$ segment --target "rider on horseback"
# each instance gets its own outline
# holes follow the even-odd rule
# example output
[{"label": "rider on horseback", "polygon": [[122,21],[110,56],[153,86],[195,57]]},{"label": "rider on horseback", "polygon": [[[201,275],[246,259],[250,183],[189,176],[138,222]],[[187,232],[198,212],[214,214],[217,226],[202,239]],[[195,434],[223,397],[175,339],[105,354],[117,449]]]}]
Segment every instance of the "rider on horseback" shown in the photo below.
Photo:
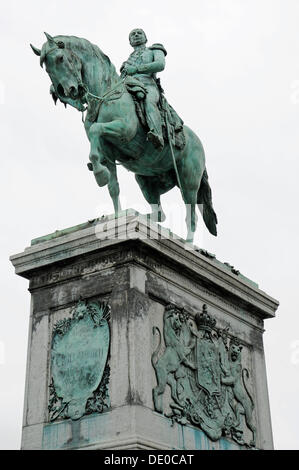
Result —
[{"label": "rider on horseback", "polygon": [[129,39],[130,43],[134,50],[126,62],[124,62],[121,68],[122,77],[128,75],[133,76],[142,82],[146,90],[145,103],[144,101],[146,118],[149,129],[148,138],[154,145],[154,146],[162,151],[164,144],[162,129],[162,124],[160,112],[158,105],[160,98],[160,91],[157,84],[156,73],[165,69],[165,57],[167,53],[162,44],[154,44],[148,48],[144,45],[148,42],[146,36],[142,29],[135,29],[130,32]]},{"label": "rider on horseback", "polygon": [[[123,66],[123,79],[119,81],[119,77],[109,58],[96,46],[85,39],[62,35],[53,37],[46,33],[47,41],[40,50],[32,45],[33,52],[39,56],[41,65],[45,63],[47,72],[51,79],[55,94],[55,98],[82,111],[82,106],[87,104],[87,113],[84,123],[90,146],[89,160],[97,183],[100,187],[107,185],[117,215],[120,211],[119,190],[116,168],[117,162],[134,173],[145,198],[152,208],[152,219],[159,221],[163,220],[160,196],[178,184],[186,206],[187,240],[193,242],[197,219],[195,209],[199,205],[207,228],[213,235],[217,235],[217,218],[212,203],[211,190],[206,169],[204,149],[196,134],[188,127],[183,125],[182,120],[167,102],[155,76],[157,72],[164,69],[166,52],[161,44],[156,44],[149,48],[145,46],[147,40],[143,30],[134,30],[130,35],[131,44],[134,48],[134,52]],[[155,139],[161,148],[165,141],[164,149],[161,153],[153,151],[151,142],[146,142],[145,135],[149,131],[149,139]],[[137,104],[147,109],[147,120],[143,122]],[[128,82],[133,93],[133,98],[129,95]],[[97,104],[92,106],[93,101]]]}]

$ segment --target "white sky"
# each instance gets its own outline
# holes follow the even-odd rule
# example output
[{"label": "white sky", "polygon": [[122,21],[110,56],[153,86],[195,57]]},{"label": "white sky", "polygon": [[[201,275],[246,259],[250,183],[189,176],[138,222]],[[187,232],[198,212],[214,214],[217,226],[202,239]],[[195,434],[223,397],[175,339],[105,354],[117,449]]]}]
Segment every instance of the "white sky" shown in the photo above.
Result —
[{"label": "white sky", "polygon": [[[162,42],[168,51],[166,69],[160,76],[167,97],[185,121],[199,136],[204,144],[215,207],[219,220],[219,236],[215,240],[204,228],[200,218],[196,243],[214,253],[222,261],[227,261],[260,285],[261,289],[281,301],[277,318],[266,322],[265,345],[274,437],[276,449],[299,449],[298,419],[299,369],[299,317],[297,296],[298,282],[298,196],[299,144],[298,137],[299,115],[299,0],[152,0],[148,3],[139,1],[101,0],[10,1],[1,6],[0,26],[1,44],[0,76],[1,148],[2,235],[1,256],[2,313],[0,319],[0,448],[20,448],[29,311],[28,281],[16,276],[8,259],[9,255],[23,251],[32,238],[80,223],[105,213],[112,213],[112,205],[106,188],[99,189],[86,166],[89,150],[80,115],[76,110],[53,104],[49,94],[50,80],[29,47],[30,42],[40,48],[45,40],[43,33],[83,36],[96,44],[107,54],[118,69],[131,51],[128,41],[128,32],[135,27],[145,28],[149,43]],[[146,212],[148,208],[132,175],[122,169],[119,174],[123,206]],[[165,225],[181,236],[185,233],[185,225],[176,223],[174,214],[185,214],[178,190],[173,190],[161,199],[168,217]]]}]

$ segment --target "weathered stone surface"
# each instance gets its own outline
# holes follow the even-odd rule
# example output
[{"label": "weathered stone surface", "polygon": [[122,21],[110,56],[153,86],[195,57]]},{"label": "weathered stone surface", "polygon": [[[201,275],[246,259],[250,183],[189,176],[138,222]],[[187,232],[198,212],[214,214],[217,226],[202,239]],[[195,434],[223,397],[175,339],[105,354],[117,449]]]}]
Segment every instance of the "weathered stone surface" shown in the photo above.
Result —
[{"label": "weathered stone surface", "polygon": [[27,399],[25,403],[25,423],[28,425],[40,423],[44,422],[46,418],[47,401],[47,376],[49,345],[48,346],[49,336],[48,316],[44,316],[38,320],[34,322],[31,334],[28,361],[30,367],[28,371]]},{"label": "weathered stone surface", "polygon": [[[157,346],[157,336],[153,334],[153,327],[163,332],[163,317],[166,305],[170,303],[187,311],[194,330],[196,316],[206,304],[209,315],[217,322],[217,330],[213,335],[228,329],[230,338],[237,338],[242,348],[242,367],[250,372],[248,384],[254,403],[252,418],[257,428],[256,447],[269,450],[273,446],[263,346],[264,320],[275,316],[278,303],[262,291],[252,282],[215,258],[173,236],[134,211],[128,211],[117,220],[119,238],[115,238],[115,218],[108,217],[94,225],[82,224],[75,229],[39,239],[22,253],[11,257],[17,273],[29,279],[32,299],[22,445],[24,449],[106,448],[139,449],[236,449],[245,448],[227,436],[213,442],[199,426],[179,423],[156,412],[152,392],[157,385],[157,379],[151,358]],[[107,302],[111,310],[109,323],[111,336],[108,358],[109,370],[108,394],[110,406],[98,412],[91,411],[76,421],[60,416],[57,421],[51,423],[49,410],[50,386],[53,375],[51,364],[51,344],[53,331],[58,322],[70,319],[74,308],[80,300],[88,302]],[[169,414],[172,401],[170,385],[166,384],[162,399]],[[242,416],[243,438],[248,443],[253,437]],[[167,346],[162,337],[161,355]],[[148,238],[149,233],[154,234],[154,238]]]}]

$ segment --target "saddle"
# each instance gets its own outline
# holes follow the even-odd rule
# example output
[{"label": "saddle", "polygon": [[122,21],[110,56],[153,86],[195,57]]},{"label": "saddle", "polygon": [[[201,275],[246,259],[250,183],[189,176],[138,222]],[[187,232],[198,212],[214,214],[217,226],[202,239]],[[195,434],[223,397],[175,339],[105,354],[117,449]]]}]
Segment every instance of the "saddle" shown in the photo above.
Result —
[{"label": "saddle", "polygon": [[[186,141],[183,129],[183,121],[167,101],[164,95],[164,91],[161,86],[160,79],[156,79],[156,83],[160,93],[160,99],[158,105],[160,111],[164,141],[168,141],[170,139],[173,146],[180,150],[184,148]],[[132,95],[135,105],[136,113],[142,126],[148,131],[148,127],[144,103],[147,91],[142,82],[136,78],[131,76],[127,76],[124,83],[128,92]]]},{"label": "saddle", "polygon": [[[165,142],[171,140],[171,144],[175,147],[180,150],[184,148],[186,141],[183,129],[183,121],[167,101],[164,95],[164,91],[160,84],[160,79],[156,79],[156,83],[160,93],[160,97],[158,107],[160,111],[163,136]],[[125,89],[132,95],[135,105],[136,113],[142,126],[143,126],[147,133],[149,130],[146,117],[144,102],[147,92],[146,88],[141,81],[136,78],[131,76],[127,76],[124,81]],[[101,105],[105,100],[104,96],[102,100],[98,97],[89,97],[86,119],[94,123],[97,119]],[[109,94],[109,100],[115,100],[121,97],[123,93],[122,89],[117,89]]]}]

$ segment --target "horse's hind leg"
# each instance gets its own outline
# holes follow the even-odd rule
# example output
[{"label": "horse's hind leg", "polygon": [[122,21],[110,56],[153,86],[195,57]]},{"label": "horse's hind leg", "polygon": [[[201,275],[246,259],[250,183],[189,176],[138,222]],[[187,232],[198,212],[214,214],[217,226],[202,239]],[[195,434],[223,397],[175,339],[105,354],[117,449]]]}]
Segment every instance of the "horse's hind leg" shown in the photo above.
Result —
[{"label": "horse's hind leg", "polygon": [[160,190],[159,181],[158,177],[149,177],[141,175],[136,174],[135,177],[138,184],[146,200],[150,205],[152,210],[151,219],[157,222],[163,222],[166,218],[161,205],[160,195],[164,192]]},{"label": "horse's hind leg", "polygon": [[[194,238],[194,234],[196,230],[197,222],[198,218],[196,212],[196,203],[192,201],[194,200],[191,193],[191,195],[187,195],[186,200],[185,198],[186,212],[187,237],[186,241],[190,243],[193,243]],[[196,198],[197,194],[197,192],[195,196]],[[186,201],[190,201],[191,202],[186,202]]]},{"label": "horse's hind leg", "polygon": [[181,181],[182,189],[182,195],[185,203],[186,211],[186,220],[185,218],[187,229],[187,235],[186,242],[192,243],[194,238],[194,234],[196,230],[197,222],[198,218],[196,212],[197,199],[198,187],[198,182],[193,185],[188,182],[187,178]]},{"label": "horse's hind leg", "polygon": [[[186,208],[187,241],[192,243],[194,238],[194,234],[196,230],[197,220],[196,208],[197,204],[198,192],[203,172],[205,168],[205,162],[203,148],[198,138],[191,131],[187,129],[187,140],[182,159],[177,163],[177,167],[179,175],[182,195]],[[179,182],[177,182],[177,186],[179,186]]]}]

